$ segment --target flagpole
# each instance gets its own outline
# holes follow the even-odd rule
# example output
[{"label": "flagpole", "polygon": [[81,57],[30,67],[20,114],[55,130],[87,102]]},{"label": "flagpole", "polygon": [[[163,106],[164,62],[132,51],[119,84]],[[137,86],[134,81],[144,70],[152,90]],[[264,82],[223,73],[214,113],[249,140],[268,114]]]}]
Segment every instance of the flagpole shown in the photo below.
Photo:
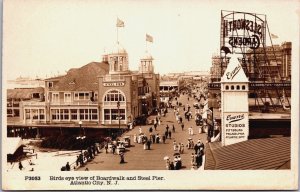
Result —
[{"label": "flagpole", "polygon": [[118,29],[119,27],[117,25],[117,44],[119,44],[118,37]]}]

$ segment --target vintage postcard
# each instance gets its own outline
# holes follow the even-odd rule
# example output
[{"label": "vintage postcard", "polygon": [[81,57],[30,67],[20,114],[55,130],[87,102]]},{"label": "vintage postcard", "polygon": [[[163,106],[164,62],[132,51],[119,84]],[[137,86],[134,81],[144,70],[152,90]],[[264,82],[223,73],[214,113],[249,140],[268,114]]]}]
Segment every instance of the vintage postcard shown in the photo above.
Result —
[{"label": "vintage postcard", "polygon": [[298,188],[299,132],[299,0],[214,1],[209,0],[197,1],[166,0],[152,1],[116,0],[112,1],[96,0],[4,0],[3,5],[2,86],[2,190],[255,190],[294,190]]}]

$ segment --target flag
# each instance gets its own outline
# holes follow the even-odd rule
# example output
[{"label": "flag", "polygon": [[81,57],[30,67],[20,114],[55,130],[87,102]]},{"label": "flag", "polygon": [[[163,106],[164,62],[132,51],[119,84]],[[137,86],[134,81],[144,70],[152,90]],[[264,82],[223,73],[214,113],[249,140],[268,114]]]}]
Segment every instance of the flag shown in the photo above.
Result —
[{"label": "flag", "polygon": [[276,39],[274,38],[278,38],[278,36],[274,34],[271,33],[271,38]]},{"label": "flag", "polygon": [[117,22],[116,27],[124,27],[124,21],[123,21],[118,18],[117,17]]},{"label": "flag", "polygon": [[153,42],[153,37],[147,34],[146,35],[146,41],[151,42]]}]

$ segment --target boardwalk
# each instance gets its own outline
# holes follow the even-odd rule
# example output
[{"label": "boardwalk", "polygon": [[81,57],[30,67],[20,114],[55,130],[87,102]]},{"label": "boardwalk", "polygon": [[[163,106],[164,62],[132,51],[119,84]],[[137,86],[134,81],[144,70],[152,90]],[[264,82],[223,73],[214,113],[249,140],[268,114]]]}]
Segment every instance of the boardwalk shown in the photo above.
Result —
[{"label": "boardwalk", "polygon": [[[187,104],[188,103],[191,107],[193,118],[189,121],[184,118],[183,105],[180,109],[179,113],[183,118],[184,126],[184,130],[182,130],[180,125],[176,121],[173,109],[168,109],[168,112],[165,117],[161,117],[162,122],[157,128],[156,132],[153,127],[153,133],[158,133],[162,136],[164,133],[167,125],[169,126],[171,131],[174,123],[175,129],[175,133],[172,132],[172,139],[167,139],[165,144],[161,143],[157,144],[151,144],[151,150],[143,150],[143,144],[133,143],[133,135],[139,133],[139,126],[136,127],[123,135],[131,135],[131,147],[126,150],[125,157],[125,162],[127,163],[121,164],[119,163],[120,159],[119,155],[114,155],[110,153],[106,154],[104,150],[99,154],[90,162],[86,166],[77,170],[84,170],[87,166],[89,170],[165,170],[166,168],[164,158],[165,156],[169,156],[173,161],[173,156],[174,152],[173,147],[173,142],[175,139],[177,143],[184,143],[185,147],[184,152],[181,156],[183,167],[182,169],[191,169],[191,155],[195,150],[188,150],[186,146],[188,138],[191,137],[194,141],[196,143],[198,139],[201,139],[204,144],[206,141],[206,133],[198,134],[198,128],[195,123],[194,114],[195,110],[193,107],[194,99],[190,98],[188,102],[188,95],[181,95],[178,100],[180,102],[183,104]],[[149,137],[149,129],[152,125],[146,125],[141,127],[143,132]],[[188,133],[188,127],[192,126],[195,135],[189,136]],[[149,117],[154,119],[154,117]]]}]

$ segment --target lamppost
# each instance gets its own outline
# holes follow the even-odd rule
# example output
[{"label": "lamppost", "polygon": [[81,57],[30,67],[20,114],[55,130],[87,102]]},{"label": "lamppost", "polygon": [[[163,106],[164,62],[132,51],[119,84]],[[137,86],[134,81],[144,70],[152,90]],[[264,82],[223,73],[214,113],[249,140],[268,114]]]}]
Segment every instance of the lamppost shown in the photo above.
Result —
[{"label": "lamppost", "polygon": [[83,133],[83,135],[85,135],[85,131],[83,127],[83,132],[82,132],[82,121],[80,119],[79,123],[80,131],[81,132]]},{"label": "lamppost", "polygon": [[80,136],[76,137],[77,141],[79,138],[81,145],[81,152],[83,149],[83,140],[86,138],[84,128],[83,129],[83,133],[82,130],[82,121],[79,121],[80,132]]},{"label": "lamppost", "polygon": [[81,152],[83,149],[83,140],[87,137],[85,136],[79,136],[75,138],[78,140],[80,140],[81,148]]}]

